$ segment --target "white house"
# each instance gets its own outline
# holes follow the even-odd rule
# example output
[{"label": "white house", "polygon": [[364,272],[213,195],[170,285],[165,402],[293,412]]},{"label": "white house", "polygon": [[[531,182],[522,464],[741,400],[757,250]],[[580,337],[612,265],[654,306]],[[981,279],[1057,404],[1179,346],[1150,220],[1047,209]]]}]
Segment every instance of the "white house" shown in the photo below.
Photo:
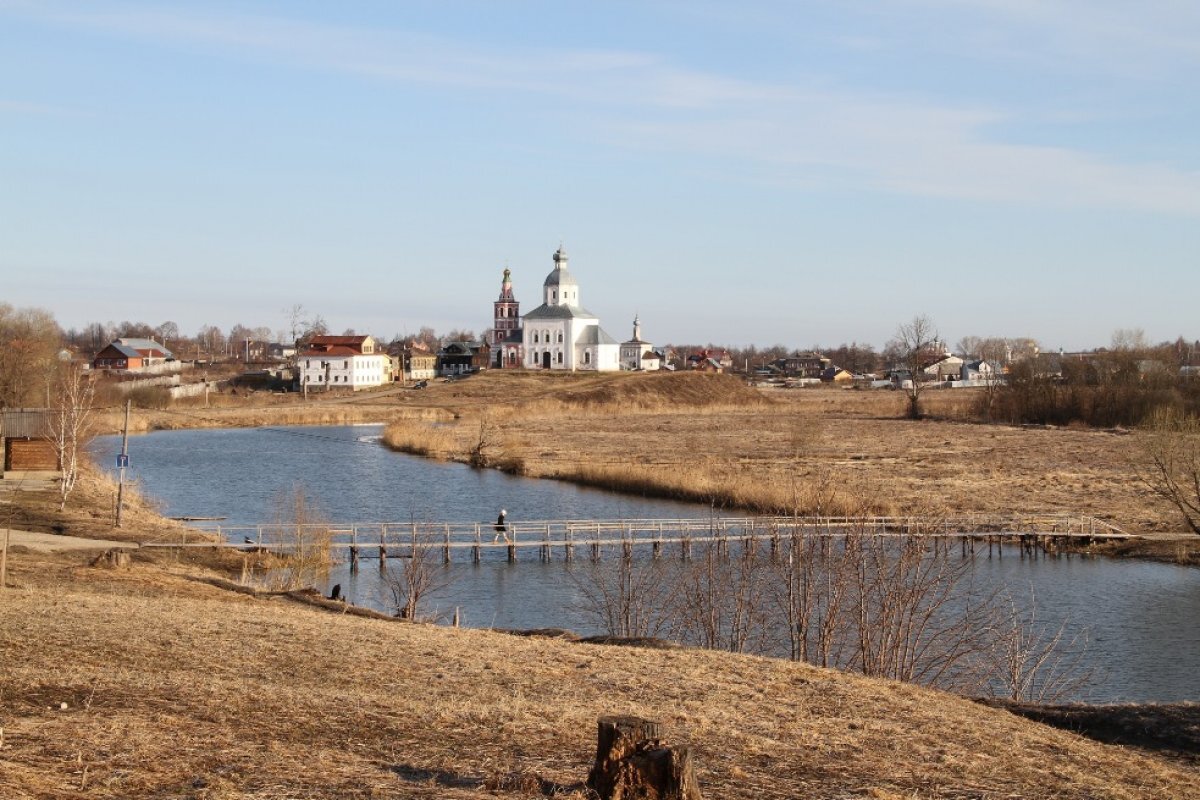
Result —
[{"label": "white house", "polygon": [[950,354],[945,354],[935,362],[924,368],[923,372],[926,380],[956,380],[960,377],[964,361],[961,357]]},{"label": "white house", "polygon": [[580,305],[579,285],[567,269],[568,256],[560,246],[553,256],[555,267],[545,280],[543,286],[543,304],[522,316],[522,345],[525,367],[558,370],[616,371],[621,368],[620,345],[600,327],[598,318]]},{"label": "white house", "polygon": [[316,336],[310,341],[308,347],[296,358],[301,386],[310,389],[342,389],[359,390],[382,385],[392,380],[391,358],[381,350],[372,336]]},{"label": "white house", "polygon": [[995,361],[977,360],[965,363],[962,367],[961,376],[962,383],[972,386],[1004,383],[1003,369]]}]

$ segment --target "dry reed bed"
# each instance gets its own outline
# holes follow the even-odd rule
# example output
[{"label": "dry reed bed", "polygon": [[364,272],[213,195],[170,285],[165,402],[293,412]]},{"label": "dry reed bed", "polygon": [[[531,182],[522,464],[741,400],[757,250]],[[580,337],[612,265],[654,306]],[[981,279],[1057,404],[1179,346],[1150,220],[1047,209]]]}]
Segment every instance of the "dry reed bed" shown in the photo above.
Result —
[{"label": "dry reed bed", "polygon": [[948,695],[781,661],[705,651],[626,649],[352,618],[289,604],[233,595],[138,564],[125,575],[77,567],[70,587],[48,582],[6,595],[0,616],[0,709],[5,739],[0,755],[0,796],[7,798],[209,797],[213,798],[537,797],[535,775],[577,798],[593,752],[595,719],[605,713],[630,713],[661,719],[669,736],[696,748],[705,795],[714,798],[872,797],[877,798],[1194,798],[1196,771],[1120,748],[1105,746]]},{"label": "dry reed bed", "polygon": [[[506,384],[509,393],[495,392],[490,375],[477,378],[445,399],[456,420],[431,424],[409,419],[390,424],[384,440],[395,449],[441,458],[469,461],[480,440],[487,441],[488,464],[529,476],[563,479],[634,493],[700,501],[717,507],[776,513],[884,514],[1057,512],[1091,514],[1135,532],[1178,529],[1176,515],[1138,480],[1139,452],[1127,432],[981,425],[965,419],[975,395],[968,389],[926,393],[931,419],[912,421],[903,418],[904,397],[898,392],[830,389],[755,391],[724,375],[619,376],[578,389],[563,381],[535,396]],[[486,403],[464,405],[467,386],[490,398]]]}]

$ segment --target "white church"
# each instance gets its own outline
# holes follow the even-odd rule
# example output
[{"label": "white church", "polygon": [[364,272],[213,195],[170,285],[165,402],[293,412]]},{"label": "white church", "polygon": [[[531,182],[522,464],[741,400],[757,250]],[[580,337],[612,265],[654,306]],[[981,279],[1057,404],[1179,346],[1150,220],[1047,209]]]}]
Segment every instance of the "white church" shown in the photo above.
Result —
[{"label": "white church", "polygon": [[578,370],[616,371],[621,369],[621,345],[600,327],[598,318],[580,305],[579,285],[568,270],[568,257],[561,246],[553,256],[555,267],[543,283],[543,304],[522,316],[522,341],[525,367],[573,371]]}]

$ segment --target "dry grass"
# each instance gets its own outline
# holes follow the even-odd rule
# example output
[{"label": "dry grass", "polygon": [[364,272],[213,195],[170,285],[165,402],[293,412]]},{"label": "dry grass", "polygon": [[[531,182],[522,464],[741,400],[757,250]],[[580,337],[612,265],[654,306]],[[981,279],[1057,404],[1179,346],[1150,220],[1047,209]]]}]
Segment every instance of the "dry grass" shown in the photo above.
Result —
[{"label": "dry grass", "polygon": [[[1102,745],[948,695],[789,662],[708,651],[626,649],[367,619],[218,589],[201,562],[236,573],[238,566],[191,549],[183,555],[138,553],[130,570],[91,569],[84,554],[13,553],[9,589],[0,598],[0,798],[532,797],[551,792],[580,799],[600,714],[628,713],[661,719],[670,738],[694,746],[707,798],[1180,798],[1196,796],[1197,769],[1127,748]],[[209,424],[291,423],[351,412],[374,420],[407,419],[397,435],[431,429],[412,420],[439,421],[448,457],[461,457],[479,440],[481,419],[507,462],[532,473],[611,483],[623,475],[630,490],[690,491],[719,503],[752,502],[834,506],[848,498],[876,509],[963,508],[1084,511],[1145,528],[1164,525],[1162,511],[1132,481],[1126,437],[1106,432],[989,427],[953,421],[963,397],[930,393],[930,408],[943,420],[902,421],[903,399],[891,392],[757,391],[700,376],[555,376],[497,373],[414,391],[316,403],[304,408],[214,411]],[[111,483],[90,473],[63,516],[27,495],[13,508],[20,527],[111,537]],[[141,539],[178,535],[182,529],[136,497],[123,535]]]},{"label": "dry grass", "polygon": [[436,628],[338,615],[289,603],[230,594],[141,562],[123,573],[75,565],[25,563],[22,590],[6,594],[0,614],[0,715],[5,733],[0,756],[0,795],[6,798],[145,797],[243,798],[530,797],[554,787],[577,799],[593,752],[597,716],[623,712],[661,719],[670,739],[693,746],[707,798],[874,797],[1182,798],[1192,796],[1199,774],[1185,766],[1096,743],[945,694],[786,662],[706,651],[633,649],[520,638],[485,631]]},{"label": "dry grass", "polygon": [[389,425],[387,441],[398,449],[467,461],[482,413],[486,413],[501,451],[493,463],[521,474],[577,481],[626,491],[700,501],[722,507],[780,513],[911,513],[976,511],[997,513],[1050,512],[1091,514],[1134,532],[1179,530],[1176,514],[1136,478],[1140,455],[1127,432],[981,425],[966,419],[974,394],[969,389],[927,392],[928,420],[904,419],[904,397],[898,392],[833,389],[751,390],[730,377],[680,374],[559,377],[487,373],[422,397],[432,407],[445,408],[451,419],[432,424],[410,419]]}]

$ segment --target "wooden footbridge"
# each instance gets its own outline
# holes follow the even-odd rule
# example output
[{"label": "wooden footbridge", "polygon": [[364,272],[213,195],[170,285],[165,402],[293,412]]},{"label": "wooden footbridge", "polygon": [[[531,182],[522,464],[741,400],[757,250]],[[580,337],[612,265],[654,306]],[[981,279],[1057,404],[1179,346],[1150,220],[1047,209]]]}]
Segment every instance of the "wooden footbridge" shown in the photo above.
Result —
[{"label": "wooden footbridge", "polygon": [[501,531],[493,522],[406,522],[295,524],[281,523],[185,529],[178,539],[159,539],[142,543],[143,547],[220,547],[284,554],[318,544],[345,553],[354,564],[361,558],[426,557],[438,552],[445,563],[455,562],[454,554],[462,554],[479,564],[487,552],[497,552],[516,563],[520,551],[536,550],[542,561],[551,561],[556,553],[569,562],[581,547],[596,561],[606,552],[618,552],[626,559],[638,552],[661,556],[666,548],[677,548],[681,558],[690,558],[694,546],[713,546],[726,553],[732,543],[751,553],[765,545],[773,555],[796,539],[843,538],[858,535],[877,537],[917,537],[942,547],[959,541],[965,553],[977,545],[1021,544],[1021,553],[1060,551],[1105,540],[1130,538],[1124,531],[1095,517],[1075,515],[972,515],[955,517],[715,517],[668,519],[577,520],[539,520],[508,522]]}]

